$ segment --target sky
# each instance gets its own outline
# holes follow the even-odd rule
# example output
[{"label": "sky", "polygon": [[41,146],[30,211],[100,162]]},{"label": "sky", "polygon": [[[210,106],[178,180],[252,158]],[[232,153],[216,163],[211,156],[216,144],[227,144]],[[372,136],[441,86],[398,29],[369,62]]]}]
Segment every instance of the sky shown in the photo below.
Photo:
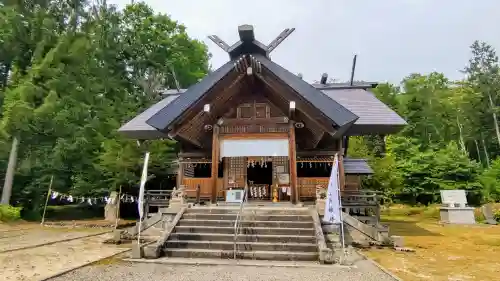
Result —
[{"label": "sky", "polygon": [[[496,0],[345,0],[264,0],[239,1],[235,0],[144,0],[157,12],[167,14],[173,19],[185,25],[190,36],[203,41],[207,44],[212,55],[211,64],[215,69],[229,60],[228,55],[206,37],[210,35],[216,35],[231,45],[239,39],[237,29],[238,25],[249,24],[254,26],[256,39],[267,45],[285,28],[297,29],[271,53],[271,59],[294,73],[302,73],[305,80],[312,82],[320,79],[322,73],[327,73],[330,78],[347,81],[350,76],[353,55],[358,54],[355,80],[397,83],[411,73],[429,73],[433,71],[441,72],[451,79],[459,79],[464,76],[459,71],[464,68],[470,56],[469,46],[476,40],[485,41],[496,48],[500,48],[500,33],[497,28],[500,17],[500,1]],[[122,8],[131,0],[108,0],[108,4],[115,4]]]}]

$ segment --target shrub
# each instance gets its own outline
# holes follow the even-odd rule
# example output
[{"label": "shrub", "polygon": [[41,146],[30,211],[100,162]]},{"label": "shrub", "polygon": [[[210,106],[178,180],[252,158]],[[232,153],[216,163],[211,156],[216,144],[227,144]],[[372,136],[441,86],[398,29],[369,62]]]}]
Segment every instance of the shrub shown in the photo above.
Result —
[{"label": "shrub", "polygon": [[496,210],[494,214],[494,219],[498,222],[500,222],[500,210]]},{"label": "shrub", "polygon": [[21,219],[20,218],[21,208],[15,207],[8,205],[0,205],[0,221],[5,222],[9,222],[17,220]]}]

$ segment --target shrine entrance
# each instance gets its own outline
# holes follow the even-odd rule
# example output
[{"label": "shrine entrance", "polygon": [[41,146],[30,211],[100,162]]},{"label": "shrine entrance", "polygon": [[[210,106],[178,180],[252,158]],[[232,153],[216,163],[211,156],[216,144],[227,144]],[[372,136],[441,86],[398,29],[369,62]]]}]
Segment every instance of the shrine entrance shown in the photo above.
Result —
[{"label": "shrine entrance", "polygon": [[268,159],[257,160],[250,158],[252,159],[248,159],[247,170],[247,178],[249,190],[248,199],[251,200],[264,200],[266,201],[271,200],[271,194],[272,192],[271,187],[273,183],[273,168],[272,161],[267,161]]}]

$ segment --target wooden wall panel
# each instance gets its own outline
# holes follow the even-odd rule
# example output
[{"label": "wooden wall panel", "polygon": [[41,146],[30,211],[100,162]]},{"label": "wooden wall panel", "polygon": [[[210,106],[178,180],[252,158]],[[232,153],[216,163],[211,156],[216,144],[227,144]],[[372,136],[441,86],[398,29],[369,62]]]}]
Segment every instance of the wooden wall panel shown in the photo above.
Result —
[{"label": "wooden wall panel", "polygon": [[354,191],[356,191],[360,189],[361,183],[361,177],[358,175],[346,175],[345,178],[345,190]]},{"label": "wooden wall panel", "polygon": [[[200,196],[203,198],[207,199],[211,198],[212,192],[212,179],[210,178],[189,178],[185,177],[183,180],[183,185],[184,185],[186,189],[186,193],[187,197],[192,198],[196,198],[196,189],[199,184],[200,187]],[[217,181],[218,190],[219,194],[222,190],[223,183],[223,179],[220,177]]]},{"label": "wooden wall panel", "polygon": [[297,179],[300,198],[312,200],[316,200],[316,188],[319,184],[320,185],[324,188],[328,188],[329,178],[327,177],[324,177],[320,178],[299,178]]}]

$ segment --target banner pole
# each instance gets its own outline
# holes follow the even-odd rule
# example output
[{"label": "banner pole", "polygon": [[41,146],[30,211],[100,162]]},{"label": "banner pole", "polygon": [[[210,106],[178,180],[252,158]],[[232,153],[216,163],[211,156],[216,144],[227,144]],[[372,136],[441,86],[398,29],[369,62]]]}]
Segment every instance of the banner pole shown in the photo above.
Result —
[{"label": "banner pole", "polygon": [[41,221],[41,225],[43,226],[45,221],[45,218],[46,210],[51,193],[51,189],[53,182],[53,176],[52,174],[51,178],[48,191],[47,194],[45,203],[42,217]]},{"label": "banner pole", "polygon": [[145,186],[147,179],[147,171],[150,153],[146,151],[144,159],[143,170],[141,178],[139,193],[138,200],[138,208],[140,220],[139,222],[138,237],[138,244],[140,247],[140,239],[142,226],[142,222],[144,215],[144,196]]},{"label": "banner pole", "polygon": [[120,207],[121,199],[122,185],[120,185],[118,194],[117,198],[117,202],[114,202],[117,204],[116,215],[115,225],[114,229],[116,230],[118,227],[118,225],[120,218],[119,219],[120,213]]},{"label": "banner pole", "polygon": [[[340,185],[340,174],[339,176],[340,169],[338,169],[337,172],[337,178],[339,189],[338,195],[339,205],[340,226],[341,234],[341,245],[343,254],[342,255],[343,259],[344,259],[346,255],[345,246],[344,224],[343,219],[343,215],[341,197],[341,191],[342,187]],[[338,157],[336,156],[337,161],[337,165],[340,165]]]}]

